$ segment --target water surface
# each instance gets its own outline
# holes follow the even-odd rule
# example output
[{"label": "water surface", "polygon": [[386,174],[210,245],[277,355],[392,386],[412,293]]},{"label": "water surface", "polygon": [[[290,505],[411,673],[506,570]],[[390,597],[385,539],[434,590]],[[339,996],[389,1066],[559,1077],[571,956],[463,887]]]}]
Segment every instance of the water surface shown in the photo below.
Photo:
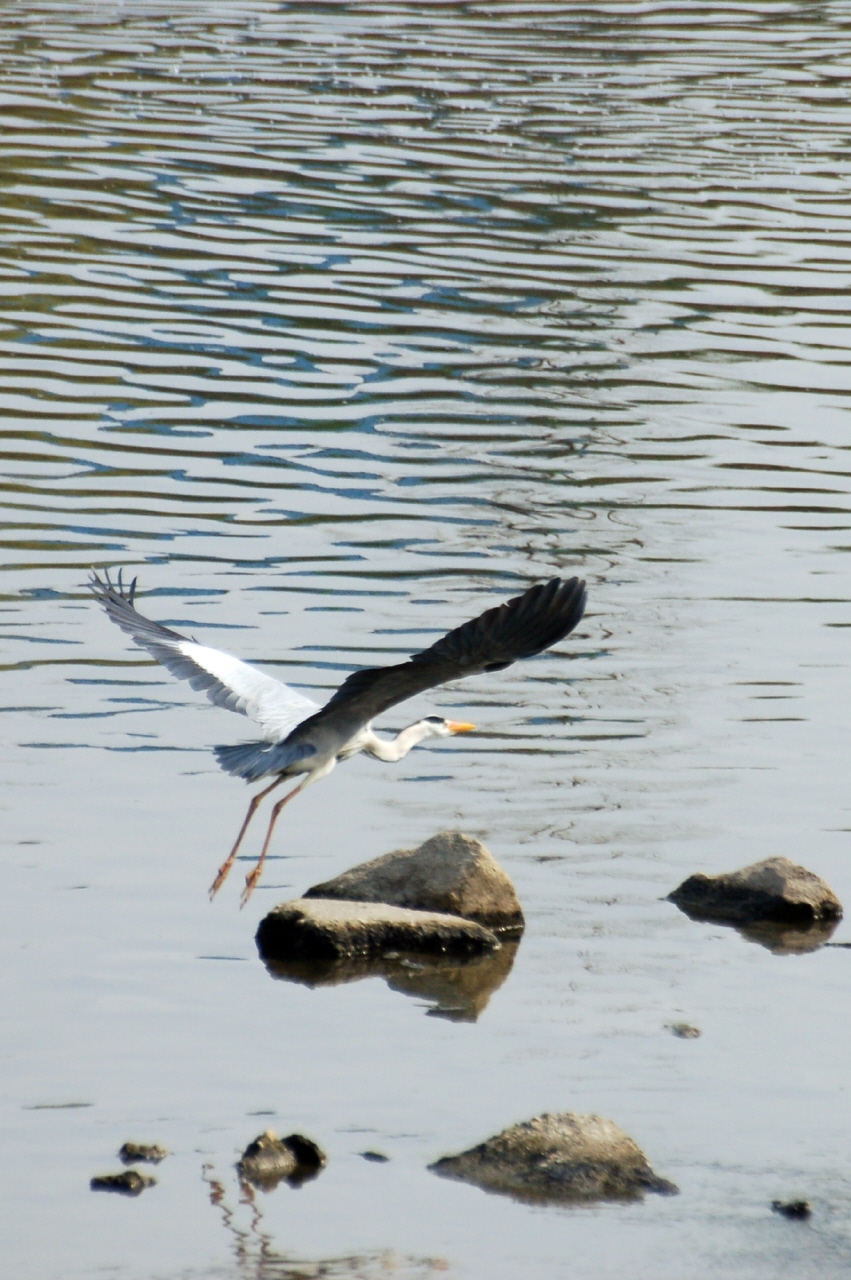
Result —
[{"label": "water surface", "polygon": [[[846,3],[271,3],[255,0],[7,4],[0,33],[2,202],[2,818],[6,1065],[2,1071],[4,1256],[19,1279],[234,1277],[449,1275],[472,1280],[844,1276],[851,1262],[847,996],[851,955],[840,947],[781,957],[718,926],[693,924],[662,899],[683,877],[782,854],[806,863],[850,902],[847,656],[851,535],[848,330],[851,11]],[[240,822],[247,793],[217,770],[207,748],[247,729],[134,651],[86,596],[88,567],[123,566],[138,577],[143,611],[259,663],[321,700],[355,667],[400,659],[479,610],[554,574],[588,578],[590,611],[575,637],[535,661],[419,698],[384,718],[388,729],[433,712],[477,720],[479,735],[420,749],[396,768],[358,757],[287,810],[263,884],[242,914],[232,883],[211,908],[204,892]],[[375,979],[317,988],[272,980],[255,954],[253,929],[270,905],[365,859],[456,826],[483,838],[516,881],[529,924],[511,972],[475,1020],[427,1016],[434,1002]],[[574,1210],[527,1207],[433,1177],[425,1165],[543,1110],[596,1111],[619,1122],[681,1196]],[[232,1162],[267,1127],[309,1133],[330,1155],[318,1180],[240,1204]],[[162,1142],[174,1152],[139,1201],[90,1193],[126,1138]],[[815,1209],[809,1225],[778,1219],[770,1200],[807,1197]],[[681,1041],[666,1027],[687,1020],[703,1033]]]}]

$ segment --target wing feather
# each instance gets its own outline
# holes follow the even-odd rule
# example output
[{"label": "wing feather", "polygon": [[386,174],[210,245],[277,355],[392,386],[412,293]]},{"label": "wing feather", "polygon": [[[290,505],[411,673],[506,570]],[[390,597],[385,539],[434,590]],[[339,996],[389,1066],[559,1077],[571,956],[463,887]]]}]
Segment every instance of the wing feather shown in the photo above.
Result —
[{"label": "wing feather", "polygon": [[465,676],[503,669],[517,660],[533,656],[552,646],[572,631],[582,618],[586,601],[585,582],[575,577],[567,581],[556,578],[545,584],[537,584],[519,596],[485,612],[455,629],[405,663],[355,672],[346,679],[316,719],[336,716],[364,723],[393,706],[427,689]]},{"label": "wing feather", "polygon": [[106,573],[103,580],[93,573],[90,587],[112,621],[179,679],[186,679],[192,688],[204,692],[215,705],[247,716],[260,725],[269,741],[280,742],[297,726],[319,709],[315,702],[254,667],[224,652],[200,644],[139,614],[133,603],[135,580],[127,590],[120,579],[114,585]]}]

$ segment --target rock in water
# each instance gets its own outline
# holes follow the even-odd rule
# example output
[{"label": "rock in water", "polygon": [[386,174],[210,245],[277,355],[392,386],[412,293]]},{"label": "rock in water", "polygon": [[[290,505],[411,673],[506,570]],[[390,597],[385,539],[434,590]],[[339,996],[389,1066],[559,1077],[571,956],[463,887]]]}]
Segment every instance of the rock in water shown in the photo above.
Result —
[{"label": "rock in water", "polygon": [[132,1164],[138,1162],[160,1163],[169,1153],[167,1149],[158,1144],[146,1144],[129,1141],[124,1143],[118,1153],[119,1157],[124,1164]]},{"label": "rock in water", "polygon": [[261,921],[255,938],[263,960],[328,960],[357,957],[380,956],[388,951],[450,955],[481,955],[500,947],[496,934],[477,923],[446,914],[405,909],[376,902],[356,902],[306,898],[280,904]]},{"label": "rock in water", "polygon": [[247,1146],[236,1166],[240,1179],[266,1191],[273,1190],[284,1178],[292,1186],[297,1186],[318,1174],[328,1161],[316,1143],[300,1134],[292,1134],[280,1140],[274,1130],[267,1130]]},{"label": "rock in water", "polygon": [[337,899],[361,902],[379,902],[412,909],[459,916],[503,932],[521,932],[524,925],[524,918],[512,881],[484,845],[478,840],[459,832],[443,832],[431,838],[415,849],[397,850],[352,868],[330,881],[313,886],[305,893],[306,898]]},{"label": "rock in water", "polygon": [[762,921],[790,922],[808,927],[824,921],[836,921],[842,917],[842,906],[835,894],[819,876],[781,856],[753,864],[738,871],[711,876],[700,873],[691,876],[667,897],[683,911],[694,918],[740,924]]},{"label": "rock in water", "polygon": [[613,1122],[596,1115],[546,1114],[516,1125],[458,1156],[445,1157],[429,1167],[433,1172],[473,1184],[489,1191],[506,1193],[522,1200],[561,1201],[636,1198],[647,1192],[676,1193],[677,1187],[654,1173],[641,1149]]},{"label": "rock in water", "polygon": [[118,1173],[93,1177],[90,1181],[90,1189],[114,1192],[130,1196],[137,1196],[145,1189],[156,1184],[156,1179],[148,1175],[141,1174],[136,1169],[128,1169]]},{"label": "rock in water", "polygon": [[806,1220],[812,1215],[812,1208],[809,1202],[805,1200],[801,1200],[785,1202],[774,1200],[771,1207],[773,1211],[791,1219]]}]

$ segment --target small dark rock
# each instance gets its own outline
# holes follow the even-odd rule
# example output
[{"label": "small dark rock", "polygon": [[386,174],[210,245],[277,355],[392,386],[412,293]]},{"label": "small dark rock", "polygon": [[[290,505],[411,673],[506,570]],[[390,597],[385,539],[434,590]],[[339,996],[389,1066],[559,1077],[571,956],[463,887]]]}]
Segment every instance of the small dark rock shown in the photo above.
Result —
[{"label": "small dark rock", "polygon": [[118,1173],[93,1177],[90,1181],[90,1189],[108,1191],[130,1196],[137,1196],[146,1188],[156,1184],[156,1179],[148,1175],[141,1174],[136,1169],[128,1169]]},{"label": "small dark rock", "polygon": [[480,955],[497,949],[500,944],[495,934],[477,923],[446,914],[418,911],[372,902],[360,902],[304,898],[280,904],[261,921],[256,936],[258,948],[264,960],[334,960],[347,958],[381,956],[389,951],[463,956]]},{"label": "small dark rock", "polygon": [[125,1142],[121,1148],[118,1154],[124,1165],[139,1162],[160,1163],[169,1153],[167,1149],[157,1144],[147,1144],[132,1142]]},{"label": "small dark rock", "polygon": [[453,915],[477,922],[501,933],[519,934],[524,928],[524,917],[515,889],[508,875],[479,840],[459,832],[441,832],[414,849],[401,849],[356,866],[330,881],[313,886],[304,897],[388,904],[415,910]]},{"label": "small dark rock", "polygon": [[734,872],[711,876],[700,873],[690,876],[667,897],[692,918],[745,925],[766,921],[795,925],[804,929],[824,921],[838,921],[842,915],[842,906],[834,893],[820,877],[785,858],[776,856]]},{"label": "small dark rock", "polygon": [[675,1024],[670,1024],[668,1028],[674,1036],[684,1039],[695,1039],[701,1037],[701,1030],[687,1023],[677,1023]]},{"label": "small dark rock", "polygon": [[616,1124],[597,1115],[545,1114],[513,1126],[481,1144],[456,1156],[446,1157],[428,1167],[437,1174],[477,1185],[485,1190],[505,1193],[522,1200],[543,1202],[638,1198],[646,1192],[677,1193],[675,1185],[655,1174],[641,1149]]},{"label": "small dark rock", "polygon": [[247,1146],[237,1164],[237,1168],[240,1179],[266,1191],[272,1190],[282,1180],[295,1187],[316,1176],[326,1164],[326,1157],[316,1143],[300,1134],[293,1134],[281,1139],[271,1130],[267,1130]]},{"label": "small dark rock", "polygon": [[385,1163],[389,1161],[389,1157],[382,1153],[376,1151],[368,1150],[359,1153],[362,1158],[370,1162],[379,1163]]},{"label": "small dark rock", "polygon": [[774,1200],[771,1207],[773,1211],[789,1219],[806,1219],[811,1216],[812,1210],[810,1203],[805,1200],[800,1200],[784,1202],[778,1200]]}]

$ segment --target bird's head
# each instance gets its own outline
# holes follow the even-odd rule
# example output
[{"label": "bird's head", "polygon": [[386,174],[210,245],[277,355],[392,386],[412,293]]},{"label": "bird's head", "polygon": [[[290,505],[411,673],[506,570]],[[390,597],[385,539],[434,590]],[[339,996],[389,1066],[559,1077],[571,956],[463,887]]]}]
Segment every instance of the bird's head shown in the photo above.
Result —
[{"label": "bird's head", "polygon": [[472,723],[450,720],[437,716],[430,716],[421,722],[429,737],[446,737],[475,730],[476,726]]}]

